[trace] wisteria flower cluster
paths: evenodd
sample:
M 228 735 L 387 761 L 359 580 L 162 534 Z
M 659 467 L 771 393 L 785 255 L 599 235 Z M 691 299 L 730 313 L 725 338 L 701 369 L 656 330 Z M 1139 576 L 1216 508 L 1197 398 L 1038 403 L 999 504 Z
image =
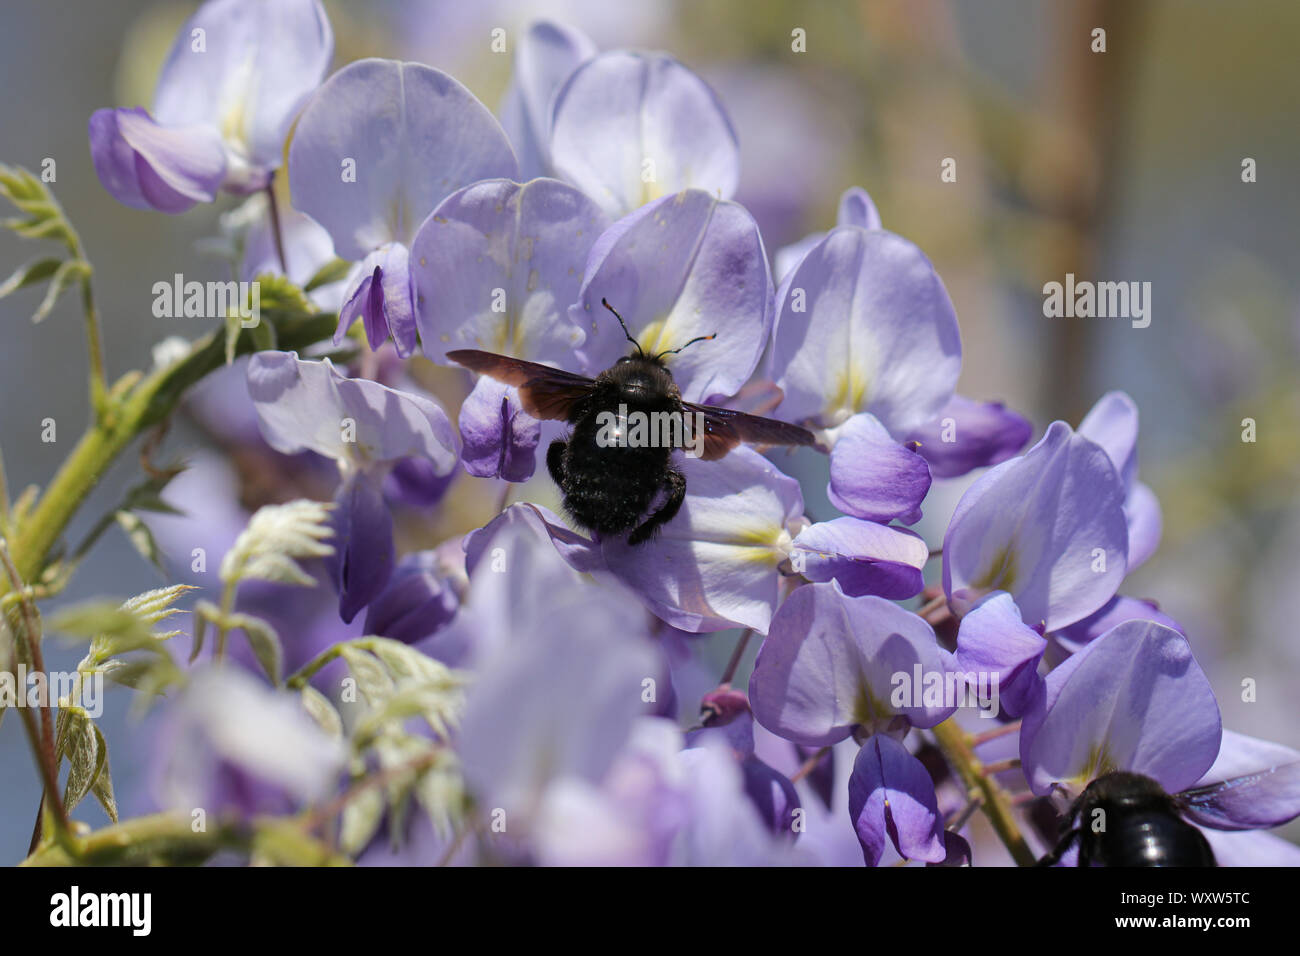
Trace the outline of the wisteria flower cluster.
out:
M 319 0 L 208 0 L 179 31 L 150 108 L 104 108 L 89 118 L 89 147 L 102 186 L 123 205 L 170 214 L 243 196 L 221 223 L 233 275 L 259 289 L 259 310 L 223 307 L 206 338 L 163 342 L 149 371 L 104 380 L 89 267 L 73 229 L 39 178 L 6 167 L 0 180 L 27 236 L 64 242 L 68 259 L 23 270 L 4 287 L 83 285 L 91 333 L 93 426 L 41 498 L 3 503 L 0 664 L 41 668 L 39 603 L 57 594 L 86 550 L 58 547 L 69 520 L 105 468 L 141 433 L 149 462 L 176 407 L 202 424 L 221 453 L 201 452 L 185 470 L 156 463 L 98 531 L 119 523 L 148 555 L 168 555 L 169 586 L 131 599 L 65 608 L 43 626 L 88 642 L 74 692 L 23 718 L 46 786 L 35 860 L 180 862 L 231 850 L 254 862 L 595 865 L 1032 865 L 1057 844 L 1073 798 L 1120 770 L 1153 779 L 1207 838 L 1219 863 L 1295 863 L 1300 851 L 1267 830 L 1300 815 L 1300 753 L 1223 729 L 1213 687 L 1193 655 L 1197 635 L 1125 589 L 1127 576 L 1158 550 L 1161 506 L 1137 473 L 1138 409 L 1123 391 L 1105 393 L 1078 426 L 1055 420 L 1041 432 L 1010 407 L 957 393 L 963 350 L 955 307 L 926 253 L 885 223 L 864 188 L 844 190 L 836 223 L 788 247 L 772 250 L 737 194 L 742 149 L 723 101 L 693 69 L 666 53 L 600 49 L 576 27 L 540 21 L 512 39 L 514 72 L 498 116 L 457 79 L 429 65 L 370 57 L 330 72 L 334 35 Z M 796 452 L 741 446 L 714 460 L 674 455 L 686 487 L 680 510 L 645 544 L 570 523 L 544 481 L 548 445 L 567 432 L 516 385 L 466 372 L 448 354 L 471 348 L 595 378 L 631 351 L 662 355 L 683 400 L 760 414 L 810 430 L 816 445 Z M 119 821 L 105 741 L 83 692 L 106 677 L 137 689 L 153 773 L 138 815 Z M 914 532 L 934 486 L 975 473 L 939 541 Z M 822 474 L 835 517 L 811 521 L 794 474 Z M 721 674 L 709 663 L 700 634 L 733 633 L 733 659 Z M 68 816 L 89 795 L 114 822 L 93 832 Z M 746 651 L 757 650 L 748 684 L 735 680 Z M 628 468 L 610 448 L 605 468 Z

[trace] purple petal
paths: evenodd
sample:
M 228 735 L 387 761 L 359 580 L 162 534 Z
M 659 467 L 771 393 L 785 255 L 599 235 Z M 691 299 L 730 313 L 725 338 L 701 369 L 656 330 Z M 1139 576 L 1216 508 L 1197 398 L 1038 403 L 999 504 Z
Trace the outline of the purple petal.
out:
M 1073 433 L 1063 422 L 1052 423 L 1043 439 L 1024 455 L 993 467 L 971 486 L 959 502 L 944 538 L 943 583 L 953 609 L 962 615 L 985 594 L 1001 589 L 1011 594 L 1028 624 L 1054 630 L 1089 616 L 1112 597 L 1124 577 L 1128 540 L 1123 508 L 1123 489 L 1108 456 L 1095 444 Z
M 1031 437 L 1032 427 L 1027 419 L 1008 409 L 1001 403 L 980 403 L 955 394 L 933 420 L 909 433 L 906 440 L 919 443 L 919 452 L 930 464 L 930 473 L 937 478 L 959 477 L 975 469 L 998 464 L 1019 453 Z
M 288 130 L 305 101 L 324 76 L 333 54 L 333 35 L 327 18 L 318 0 L 277 0 L 276 4 L 255 0 L 213 0 L 200 7 L 178 33 L 158 80 L 154 112 L 158 122 L 171 127 L 201 122 L 221 131 L 232 154 L 256 170 L 267 171 L 279 167 Z M 203 50 L 195 49 L 194 30 L 203 30 Z
M 751 754 L 740 761 L 746 795 L 757 810 L 760 817 L 773 833 L 779 835 L 791 835 L 796 810 L 801 807 L 801 802 L 794 786 L 788 778 Z
M 779 566 L 789 553 L 791 523 L 802 517 L 803 505 L 798 483 L 751 449 L 741 447 L 716 462 L 685 458 L 678 464 L 687 481 L 686 498 L 677 515 L 651 541 L 632 547 L 620 538 L 606 538 L 600 544 L 609 569 L 640 597 L 649 609 L 667 623 L 690 632 L 716 631 L 742 625 L 765 633 L 779 599 Z
M 1078 434 L 1095 442 L 1105 450 L 1119 473 L 1126 492 L 1125 511 L 1129 533 L 1128 570 L 1132 571 L 1152 555 L 1158 546 L 1162 529 L 1161 509 L 1157 498 L 1148 486 L 1137 482 L 1137 442 L 1139 425 L 1138 410 L 1132 399 L 1125 392 L 1111 391 L 1098 400 L 1079 426 Z
M 301 286 L 307 283 L 319 269 L 335 258 L 332 242 L 327 232 L 310 217 L 288 206 L 278 209 L 289 273 L 288 277 Z M 257 204 L 259 213 L 245 235 L 243 259 L 239 276 L 247 282 L 264 273 L 278 275 L 282 273 L 269 211 L 264 197 L 256 197 L 248 201 Z M 338 311 L 343 286 L 341 280 L 318 287 L 309 294 L 310 300 L 328 311 Z
M 424 457 L 411 457 L 397 461 L 385 479 L 384 492 L 389 499 L 414 508 L 427 509 L 432 508 L 440 502 L 457 475 L 455 470 L 440 475 L 435 465 Z
M 1131 398 L 1123 391 L 1111 391 L 1099 399 L 1080 424 L 1077 433 L 1101 446 L 1113 462 L 1126 488 L 1130 486 L 1136 476 L 1137 468 L 1136 446 L 1139 426 L 1137 407 Z
M 869 230 L 882 228 L 880 217 L 875 205 L 866 191 L 858 187 L 851 187 L 841 195 L 836 226 L 854 226 Z M 826 236 L 826 232 L 816 232 L 776 252 L 774 273 L 778 282 L 782 281 L 817 244 Z
M 1300 867 L 1300 847 L 1285 839 L 1270 833 L 1254 831 L 1226 832 L 1211 829 L 1201 831 L 1210 844 L 1219 867 Z
M 1185 815 L 1199 824 L 1222 830 L 1260 829 L 1281 826 L 1300 815 L 1300 752 L 1281 745 L 1224 730 L 1218 757 L 1197 786 L 1177 795 L 1185 807 Z
M 570 776 L 597 785 L 609 770 L 644 706 L 641 699 L 643 681 L 658 674 L 660 663 L 642 628 L 630 626 L 627 598 L 577 576 L 544 540 L 519 527 L 496 539 L 509 557 L 503 571 L 481 564 L 473 576 L 469 606 L 483 614 L 487 648 L 478 657 L 476 678 L 467 693 L 466 710 L 456 741 L 468 787 L 486 806 L 504 808 L 511 826 L 524 824 L 549 782 Z M 497 600 L 508 595 L 519 602 L 518 610 Z
M 364 634 L 382 636 L 412 644 L 432 635 L 453 618 L 459 606 L 459 600 L 451 583 L 442 575 L 436 551 L 425 551 L 406 555 L 394 568 L 385 588 L 369 605 L 363 629 Z
M 1077 788 L 1111 770 L 1126 770 L 1151 776 L 1172 794 L 1200 780 L 1219 752 L 1221 732 L 1219 709 L 1208 681 L 1193 657 L 1184 636 L 1152 621 L 1130 621 L 1122 623 L 1065 661 L 1046 677 L 1043 701 L 1024 718 L 1021 735 L 1023 769 L 1035 794 L 1047 794 L 1055 784 L 1069 784 Z
M 349 64 L 324 83 L 308 103 L 297 126 L 288 157 L 293 204 L 328 229 L 340 257 L 359 261 L 384 244 L 394 241 L 408 247 L 422 221 L 448 194 L 479 179 L 516 176 L 518 168 L 504 133 L 486 108 L 464 87 L 445 73 L 421 65 L 378 59 L 363 59 Z
M 340 486 L 335 498 L 335 508 L 331 516 L 334 553 L 324 559 L 339 596 L 339 613 L 345 623 L 350 623 L 357 613 L 378 596 L 387 584 L 393 568 L 394 554 L 392 520 L 377 484 L 362 472 L 353 472 Z
M 1053 633 L 1053 639 L 1071 653 L 1075 653 L 1083 647 L 1124 621 L 1135 620 L 1151 621 L 1185 634 L 1183 628 L 1172 618 L 1162 613 L 1153 602 L 1117 595 L 1092 615 Z
M 945 861 L 943 829 L 932 782 L 924 766 L 899 743 L 886 735 L 876 734 L 865 743 L 855 761 L 849 784 L 849 811 L 861 844 L 866 865 L 875 867 L 880 861 L 888 839 L 903 858 L 938 863 Z
M 555 98 L 550 149 L 556 174 L 577 186 L 599 203 L 611 217 L 618 217 L 667 194 L 695 188 L 725 200 L 735 193 L 739 169 L 738 143 L 730 121 L 713 91 L 695 74 L 667 54 L 617 51 L 597 56 L 576 69 Z
M 581 327 L 569 317 L 568 308 L 577 299 L 583 271 L 590 248 L 609 223 L 594 202 L 570 186 L 554 180 L 540 179 L 521 185 L 501 179 L 478 183 L 450 195 L 421 227 L 412 246 L 420 328 L 426 354 L 437 361 L 450 349 L 472 348 L 570 367 L 574 365 L 574 351 L 586 337 Z
M 596 54 L 595 44 L 582 32 L 566 25 L 543 20 L 533 23 L 516 42 L 513 73 L 501 110 L 502 125 L 509 136 L 520 162 L 520 178 L 525 181 L 550 174 L 549 144 L 553 101 L 560 88 L 578 66 Z
M 271 690 L 234 666 L 199 669 L 178 697 L 171 701 L 156 748 L 160 762 L 154 783 L 160 804 L 189 813 L 197 806 L 216 812 L 226 808 L 246 812 L 285 811 L 285 806 L 324 798 L 336 787 L 347 756 L 340 742 L 326 734 L 303 710 L 296 696 Z
M 289 455 L 307 449 L 333 459 L 350 461 L 362 467 L 420 455 L 430 461 L 440 476 L 453 472 L 459 461 L 459 441 L 452 424 L 440 407 L 422 396 L 392 389 L 367 379 L 349 379 L 338 372 L 328 360 L 316 362 L 300 360 L 295 352 L 260 351 L 249 360 L 248 388 L 256 408 L 263 435 L 275 449 Z
M 778 313 L 772 348 L 772 366 L 785 397 L 777 415 L 791 421 L 815 420 L 826 426 L 836 426 L 858 412 L 871 412 L 896 438 L 936 417 L 951 396 L 960 371 L 961 348 L 955 313 L 944 287 L 928 260 L 915 245 L 889 232 L 840 225 L 819 242 L 783 281 L 777 297 Z
M 165 127 L 155 123 L 144 110 L 138 109 L 101 109 L 92 114 L 89 124 L 90 146 L 96 172 L 105 189 L 120 202 L 137 209 L 152 209 L 173 214 L 185 211 L 199 202 L 213 202 L 226 172 L 225 155 L 218 132 L 207 126 Z
M 405 358 L 414 353 L 417 342 L 417 330 L 413 286 L 408 251 L 405 246 L 396 244 L 380 249 L 381 258 L 379 265 L 381 269 L 383 324 L 392 335 L 398 356 Z M 378 348 L 372 337 L 371 348 Z
M 863 519 L 885 522 L 895 519 L 911 524 L 921 517 L 920 506 L 932 484 L 928 464 L 915 450 L 894 440 L 882 424 L 871 414 L 863 413 L 854 416 L 837 429 L 830 455 L 830 478 L 828 493 L 831 503 L 840 510 Z
M 377 350 L 389 337 L 389 328 L 385 312 L 385 279 L 383 267 L 376 262 L 382 255 L 378 251 L 367 258 L 355 272 L 353 280 L 356 284 L 345 294 L 344 302 L 339 314 L 339 322 L 334 335 L 335 346 L 342 344 L 348 331 L 358 318 L 362 319 L 367 341 L 372 350 Z
M 943 861 L 936 863 L 927 863 L 927 866 L 950 867 L 968 866 L 972 864 L 972 849 L 966 839 L 959 834 L 952 831 L 945 830 L 942 834 L 944 845 L 945 856 Z
M 844 226 L 854 226 L 869 230 L 882 229 L 881 218 L 873 201 L 865 189 L 855 186 L 846 190 L 841 196 L 838 208 L 837 225 Z
M 467 471 L 477 477 L 501 478 L 513 482 L 525 481 L 532 476 L 536 463 L 536 452 L 541 432 L 540 422 L 523 411 L 515 389 L 484 376 L 476 384 L 474 389 L 461 406 L 459 426 L 463 442 L 462 460 Z
M 959 627 L 956 665 L 961 672 L 998 674 L 998 696 L 1002 711 L 1009 717 L 1020 717 L 1038 697 L 1043 679 L 1038 675 L 1038 667 L 1047 645 L 1046 639 L 1022 622 L 1019 610 L 1009 594 L 998 592 L 983 600 L 962 619 Z
M 1125 503 L 1125 513 L 1128 526 L 1129 546 L 1127 568 L 1131 571 L 1145 562 L 1157 549 L 1162 533 L 1162 511 L 1157 497 L 1148 486 L 1136 481 L 1129 490 Z
M 896 600 L 908 598 L 920 592 L 924 585 L 922 570 L 929 557 L 927 545 L 919 536 L 909 531 L 851 517 L 844 517 L 811 525 L 796 536 L 792 558 L 798 561 L 798 553 L 804 552 L 801 574 L 810 581 L 821 582 L 837 580 L 845 594 L 852 597 L 873 594 Z
M 847 597 L 836 582 L 800 586 L 781 604 L 758 655 L 749 686 L 749 698 L 755 719 L 765 728 L 789 740 L 809 746 L 825 746 L 847 738 L 858 724 L 873 732 L 891 726 L 897 717 L 905 717 L 913 726 L 932 727 L 952 714 L 956 706 L 934 701 L 926 703 L 916 687 L 917 697 L 895 694 L 901 681 L 925 680 L 936 674 L 942 679 L 953 670 L 951 655 L 938 645 L 932 629 L 923 619 L 878 596 Z
M 516 525 L 524 525 L 536 535 L 548 539 L 560 555 L 573 569 L 582 573 L 591 573 L 604 569 L 604 561 L 598 546 L 588 539 L 567 528 L 556 514 L 541 506 L 529 503 L 516 503 L 509 507 L 484 527 L 471 532 L 464 539 L 467 572 L 472 574 L 486 554 L 490 556 L 490 546 L 498 536 Z
M 701 341 L 665 359 L 685 400 L 699 402 L 713 396 L 735 394 L 747 382 L 762 354 L 771 327 L 773 300 L 766 255 L 756 223 L 744 208 L 694 188 L 654 202 L 613 225 L 591 249 L 578 302 L 570 307 L 569 316 L 588 333 L 582 354 L 590 371 L 604 370 L 629 351 L 618 321 L 600 305 L 603 297 L 618 311 L 644 352 L 657 353 L 682 347 L 698 336 L 717 335 L 713 341 Z

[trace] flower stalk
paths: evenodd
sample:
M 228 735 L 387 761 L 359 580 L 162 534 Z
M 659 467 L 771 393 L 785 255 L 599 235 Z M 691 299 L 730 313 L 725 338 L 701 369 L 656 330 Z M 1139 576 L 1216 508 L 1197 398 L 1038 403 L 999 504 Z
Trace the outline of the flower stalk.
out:
M 1014 817 L 1009 796 L 996 782 L 983 764 L 974 754 L 971 737 L 951 718 L 931 729 L 940 749 L 969 792 L 977 792 L 982 800 L 981 808 L 998 836 L 1018 866 L 1034 866 L 1036 859 L 1020 831 Z

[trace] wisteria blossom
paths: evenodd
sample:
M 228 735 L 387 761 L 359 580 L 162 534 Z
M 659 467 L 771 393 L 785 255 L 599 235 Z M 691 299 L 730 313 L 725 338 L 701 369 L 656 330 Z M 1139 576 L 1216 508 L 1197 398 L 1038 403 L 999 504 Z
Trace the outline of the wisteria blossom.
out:
M 1269 381 L 1195 421 L 1194 461 L 1169 451 L 1168 378 L 1134 379 L 1134 355 L 1214 298 L 1175 284 L 1199 265 L 1158 273 L 1154 331 L 1121 315 L 1039 315 L 1034 290 L 1063 262 L 1119 312 L 1151 283 L 1082 275 L 1118 264 L 1104 241 L 1102 198 L 1141 193 L 1140 176 L 1118 192 L 1088 147 L 1088 120 L 1117 94 L 1098 87 L 1096 110 L 1054 109 L 1023 123 L 1012 70 L 957 114 L 940 107 L 983 63 L 964 21 L 857 10 L 681 9 L 569 0 L 566 20 L 530 20 L 520 5 L 356 6 L 307 0 L 208 0 L 191 13 L 147 12 L 128 32 L 122 90 L 164 58 L 150 110 L 132 106 L 77 115 L 111 218 L 80 234 L 61 202 L 74 164 L 0 168 L 1 230 L 49 248 L 0 283 L 0 299 L 38 292 L 37 327 L 14 326 L 4 413 L 41 442 L 9 448 L 0 464 L 0 710 L 31 750 L 10 855 L 27 865 L 700 866 L 718 870 L 693 888 L 709 895 L 736 866 L 856 866 L 890 882 L 897 867 L 1041 866 L 1051 906 L 1012 892 L 994 912 L 1025 941 L 1027 908 L 1073 925 L 1098 915 L 1047 868 L 1145 863 L 1299 866 L 1300 769 L 1284 653 L 1270 656 L 1252 631 L 1288 636 L 1287 553 L 1266 541 L 1295 477 L 1285 461 L 1289 386 Z M 138 277 L 107 278 L 136 248 L 148 221 L 156 270 L 194 293 L 166 331 L 150 325 Z M 85 432 L 36 387 L 47 335 L 86 335 L 53 379 L 88 368 Z M 1114 17 L 1094 30 L 1089 68 L 1104 68 L 1106 33 L 1126 57 L 1140 38 Z M 1251 157 L 1230 200 L 1241 208 L 1277 169 Z M 1269 558 L 1269 574 L 1226 559 L 1226 527 Z M 51 695 L 19 696 L 17 678 L 49 667 Z M 64 140 L 30 123 L 20 136 L 39 157 Z M 399 897 L 353 905 L 391 923 Z M 1087 50 L 1087 35 L 1067 16 L 1062 49 Z M 921 71 L 939 25 L 944 69 Z M 1215 215 L 1212 232 L 1223 246 L 1239 216 Z M 257 321 L 237 321 L 230 295 L 248 296 Z M 123 328 L 147 351 L 129 372 Z M 98 708 L 102 684 L 132 706 Z M 136 217 L 120 205 L 188 217 Z
M 324 76 L 333 54 L 333 32 L 318 0 L 288 0 L 273 4 L 249 0 L 209 0 L 180 28 L 158 80 L 152 113 L 138 107 L 97 110 L 90 119 L 90 145 L 96 171 L 105 188 L 120 201 L 136 208 L 180 214 L 199 202 L 213 202 L 221 188 L 241 194 L 263 188 L 280 164 L 287 134 L 300 109 Z
M 572 73 L 553 97 L 549 143 L 550 161 L 555 172 L 590 195 L 614 219 L 656 199 L 687 189 L 699 189 L 720 199 L 729 199 L 735 192 L 739 174 L 739 146 L 730 121 L 714 92 L 700 77 L 669 55 L 611 51 L 587 60 Z
M 355 62 L 329 78 L 305 108 L 288 156 L 294 206 L 314 218 L 329 232 L 339 257 L 359 263 L 350 277 L 341 308 L 336 343 L 358 318 L 363 318 L 368 342 L 375 349 L 391 335 L 400 355 L 408 356 L 416 346 L 415 296 L 409 259 L 411 244 L 421 223 L 448 194 L 479 179 L 515 176 L 518 164 L 502 129 L 485 107 L 464 87 L 449 75 L 419 64 L 371 58 Z
M 386 586 L 394 564 L 391 518 L 383 498 L 381 483 L 388 471 L 400 460 L 418 457 L 430 463 L 435 474 L 448 474 L 458 463 L 459 441 L 444 411 L 427 398 L 389 388 L 369 380 L 345 378 L 327 359 L 320 362 L 303 361 L 296 354 L 266 352 L 255 356 L 248 369 L 249 388 L 266 441 L 285 454 L 307 449 L 338 462 L 342 479 L 335 497 L 335 554 L 331 559 L 332 575 L 340 597 L 340 615 L 348 622 Z
M 1024 455 L 995 466 L 977 480 L 960 500 L 945 534 L 943 580 L 950 604 L 962 615 L 984 595 L 999 590 L 1011 593 L 1025 622 L 1054 630 L 1091 615 L 1114 595 L 1125 574 L 1128 545 L 1121 480 L 1104 450 L 1056 421 L 1039 442 Z

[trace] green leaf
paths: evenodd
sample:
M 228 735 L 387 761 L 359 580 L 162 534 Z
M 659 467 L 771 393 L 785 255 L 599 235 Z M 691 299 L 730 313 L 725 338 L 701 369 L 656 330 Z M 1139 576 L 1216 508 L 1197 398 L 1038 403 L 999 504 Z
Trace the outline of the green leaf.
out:
M 110 680 L 122 686 L 138 689 L 141 682 L 152 669 L 153 661 L 148 658 L 141 658 L 128 660 L 113 659 L 105 662 L 99 670 Z
M 338 738 L 342 738 L 344 729 L 341 717 L 332 702 L 323 694 L 310 685 L 305 685 L 301 690 L 301 697 L 304 708 L 320 727 L 332 736 Z
M 90 264 L 80 259 L 70 259 L 60 265 L 51 278 L 45 296 L 30 320 L 34 323 L 40 323 L 45 319 L 53 308 L 61 294 L 73 283 L 88 278 L 92 272 Z
M 259 312 L 263 320 L 278 323 L 300 320 L 319 312 L 306 298 L 302 289 L 284 276 L 267 273 L 254 277 L 258 287 Z
M 393 639 L 375 636 L 363 638 L 358 643 L 379 657 L 395 679 L 411 678 L 432 681 L 443 680 L 452 681 L 454 672 L 441 662 L 408 645 Z
M 20 267 L 0 285 L 0 299 L 21 288 L 44 281 L 54 274 L 60 266 L 62 260 L 56 257 L 49 257 L 39 259 Z
M 79 255 L 79 239 L 54 196 L 40 179 L 26 169 L 0 164 L 0 195 L 11 203 L 27 217 L 14 217 L 0 221 L 0 227 L 7 228 L 25 238 L 46 238 L 63 242 L 75 258 Z
M 115 519 L 136 551 L 162 573 L 167 574 L 162 553 L 149 527 L 136 515 L 128 511 L 117 511 L 115 515 Z
M 352 268 L 352 264 L 344 260 L 336 258 L 322 266 L 317 271 L 306 283 L 303 287 L 303 291 L 309 293 L 322 286 L 344 279 Z
M 104 768 L 106 759 L 106 747 L 101 746 L 104 740 L 83 708 L 73 706 L 66 708 L 69 715 L 64 749 L 69 761 L 69 772 L 65 790 L 64 802 L 67 809 L 71 810 L 88 794 Z
M 368 704 L 372 707 L 377 706 L 389 698 L 395 690 L 394 682 L 377 657 L 370 653 L 357 647 L 348 645 L 342 648 L 340 652 L 348 666 Z
M 184 610 L 173 606 L 178 599 L 190 591 L 199 590 L 195 585 L 177 584 L 166 587 L 150 590 L 134 597 L 123 603 L 122 607 L 135 613 L 144 621 L 151 626 L 180 613 Z M 153 636 L 158 640 L 166 640 L 180 633 L 179 629 L 162 633 L 155 632 Z
M 236 355 L 236 348 L 242 329 L 240 318 L 236 312 L 225 317 L 225 364 L 228 366 L 232 364 Z
M 378 737 L 385 725 L 418 716 L 424 719 L 434 732 L 445 739 L 449 735 L 450 727 L 458 718 L 464 701 L 458 684 L 441 681 L 419 682 L 404 681 L 387 697 L 377 704 L 358 722 L 354 732 L 358 745 L 362 746 Z
M 252 517 L 247 526 L 223 558 L 220 570 L 221 580 L 229 586 L 250 579 L 312 587 L 317 582 L 296 563 L 298 559 L 323 557 L 333 553 L 332 545 L 322 543 L 334 535 L 328 521 L 330 504 L 301 499 L 282 504 L 262 506 Z
M 419 777 L 415 786 L 415 797 L 429 817 L 436 832 L 443 838 L 449 837 L 462 816 L 466 805 L 466 797 L 463 778 L 455 756 L 445 748 L 439 750 L 437 762 Z
M 356 794 L 345 806 L 342 813 L 339 840 L 340 848 L 346 853 L 354 856 L 362 851 L 372 840 L 381 822 L 385 808 L 384 794 L 376 787 L 371 787 Z
M 97 600 L 79 604 L 58 613 L 49 621 L 49 630 L 75 637 L 103 638 L 104 647 L 122 647 L 133 650 L 152 641 L 152 634 L 147 624 L 139 616 L 111 601 Z
M 273 684 L 278 686 L 282 680 L 283 651 L 280 639 L 273 626 L 262 618 L 242 613 L 233 613 L 227 619 L 227 627 L 240 629 L 244 632 L 257 659 Z
M 171 481 L 188 466 L 184 464 L 177 464 L 163 468 L 129 489 L 118 510 L 145 511 L 177 515 L 185 514 L 161 498 L 161 493 Z
M 277 342 L 274 325 L 270 322 L 259 321 L 258 325 L 248 328 L 255 350 L 275 350 Z
M 98 738 L 100 751 L 104 754 L 104 761 L 102 769 L 92 785 L 92 792 L 113 824 L 118 822 L 118 813 L 112 784 L 107 752 L 107 745 L 97 725 L 95 731 Z

